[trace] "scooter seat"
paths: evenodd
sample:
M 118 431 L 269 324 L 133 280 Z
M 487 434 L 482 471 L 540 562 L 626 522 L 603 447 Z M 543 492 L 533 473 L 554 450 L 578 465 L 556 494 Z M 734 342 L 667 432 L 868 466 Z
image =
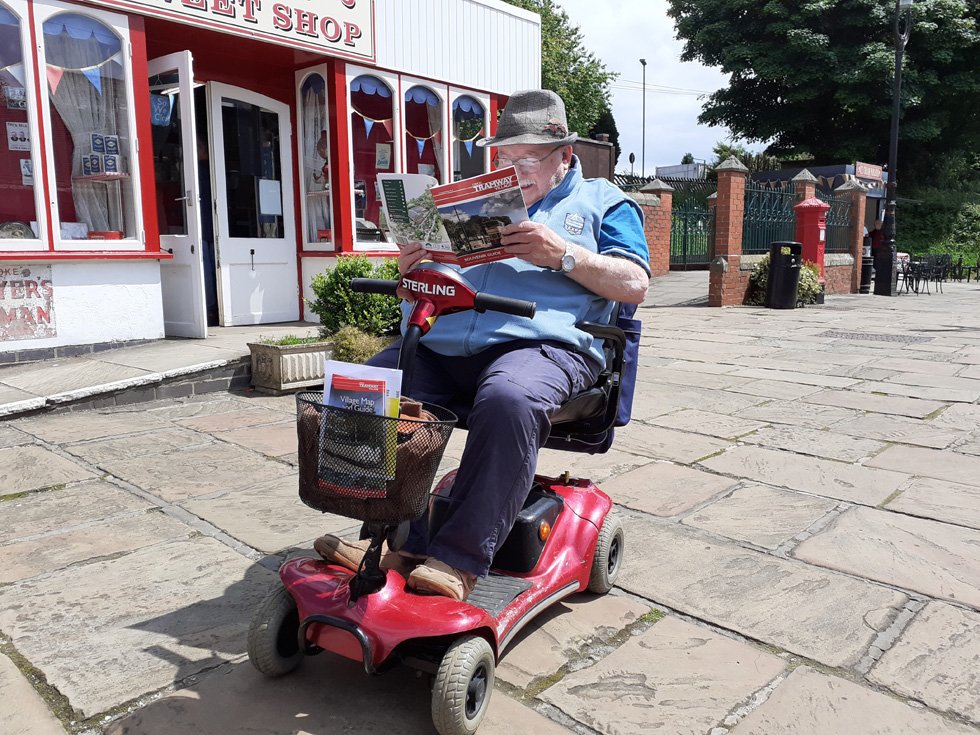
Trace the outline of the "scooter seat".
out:
M 551 417 L 552 426 L 575 421 L 581 421 L 603 415 L 607 402 L 607 391 L 597 386 L 593 386 L 576 394 L 563 403 L 557 411 Z

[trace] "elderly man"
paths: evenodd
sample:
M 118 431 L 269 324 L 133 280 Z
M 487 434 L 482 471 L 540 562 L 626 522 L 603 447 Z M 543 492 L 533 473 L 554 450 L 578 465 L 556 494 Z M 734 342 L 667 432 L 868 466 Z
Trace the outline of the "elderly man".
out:
M 515 166 L 531 220 L 506 226 L 502 243 L 515 258 L 469 267 L 464 273 L 479 291 L 537 301 L 537 315 L 532 321 L 496 313 L 465 312 L 441 317 L 438 325 L 423 338 L 416 360 L 413 398 L 442 405 L 468 404 L 467 424 L 469 432 L 452 494 L 456 510 L 430 541 L 426 517 L 414 523 L 403 551 L 384 555 L 381 566 L 402 573 L 415 591 L 465 600 L 479 577 L 486 577 L 496 549 L 506 538 L 531 487 L 539 450 L 549 436 L 551 415 L 568 397 L 594 383 L 604 362 L 600 343 L 574 326 L 581 321 L 608 322 L 613 302 L 641 303 L 649 285 L 648 251 L 639 207 L 605 179 L 584 179 L 571 145 L 578 136 L 568 132 L 564 104 L 556 94 L 541 89 L 513 93 L 500 119 L 497 134 L 476 144 L 496 147 L 495 167 Z M 357 570 L 369 542 L 350 543 L 329 535 L 316 540 L 315 549 L 325 560 Z M 422 245 L 411 244 L 400 251 L 399 268 L 403 274 L 427 257 Z M 399 341 L 370 360 L 369 364 L 396 367 Z

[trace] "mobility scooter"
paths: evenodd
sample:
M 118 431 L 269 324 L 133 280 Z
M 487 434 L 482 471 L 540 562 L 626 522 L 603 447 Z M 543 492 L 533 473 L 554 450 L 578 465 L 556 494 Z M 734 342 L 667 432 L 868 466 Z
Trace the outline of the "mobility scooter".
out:
M 624 534 L 621 520 L 612 512 L 612 501 L 589 480 L 571 477 L 568 472 L 557 478 L 537 476 L 511 533 L 497 551 L 489 576 L 479 580 L 466 602 L 414 593 L 400 574 L 379 567 L 383 543 L 394 552 L 405 542 L 409 523 L 428 511 L 432 535 L 452 510 L 452 471 L 429 492 L 456 417 L 449 409 L 425 404 L 424 418 L 386 418 L 324 405 L 322 393 L 297 394 L 300 494 L 303 501 L 314 508 L 364 521 L 361 535 L 372 542 L 357 573 L 312 557 L 291 558 L 280 569 L 281 584 L 256 610 L 248 632 L 248 654 L 253 665 L 265 676 L 277 677 L 292 671 L 305 657 L 325 650 L 363 663 L 369 675 L 401 662 L 433 676 L 431 708 L 435 729 L 442 735 L 474 734 L 486 712 L 494 684 L 494 666 L 510 641 L 536 614 L 570 594 L 585 590 L 605 594 L 615 583 L 623 556 Z M 461 274 L 445 265 L 423 261 L 399 281 L 352 279 L 354 291 L 393 294 L 400 284 L 416 297 L 401 348 L 399 366 L 403 372 L 403 395 L 411 395 L 412 365 L 419 340 L 440 315 L 471 309 L 534 317 L 534 303 L 476 292 Z M 552 418 L 553 430 L 547 446 L 605 451 L 617 413 L 625 344 L 624 332 L 614 326 L 584 323 L 578 325 L 604 341 L 607 364 L 596 386 L 572 397 Z M 387 442 L 397 461 L 394 474 L 388 464 L 376 478 L 378 445 Z

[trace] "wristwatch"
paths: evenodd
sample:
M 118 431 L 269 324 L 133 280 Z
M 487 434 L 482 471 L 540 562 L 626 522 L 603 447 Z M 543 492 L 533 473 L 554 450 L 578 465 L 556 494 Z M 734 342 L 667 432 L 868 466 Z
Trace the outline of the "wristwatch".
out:
M 574 269 L 576 262 L 573 252 L 573 243 L 566 241 L 566 245 L 564 254 L 561 259 L 560 264 L 562 273 L 569 273 Z

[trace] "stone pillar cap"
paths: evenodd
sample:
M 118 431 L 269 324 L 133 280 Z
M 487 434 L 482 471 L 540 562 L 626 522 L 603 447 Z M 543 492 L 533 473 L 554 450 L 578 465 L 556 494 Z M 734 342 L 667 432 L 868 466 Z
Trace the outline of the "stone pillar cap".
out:
M 793 182 L 800 183 L 819 183 L 819 181 L 808 169 L 804 168 L 790 180 Z
M 745 166 L 734 156 L 730 156 L 726 161 L 716 167 L 715 171 L 731 171 L 744 173 L 748 173 L 749 169 Z
M 672 191 L 675 189 L 658 178 L 656 178 L 644 186 L 639 190 L 642 192 Z

